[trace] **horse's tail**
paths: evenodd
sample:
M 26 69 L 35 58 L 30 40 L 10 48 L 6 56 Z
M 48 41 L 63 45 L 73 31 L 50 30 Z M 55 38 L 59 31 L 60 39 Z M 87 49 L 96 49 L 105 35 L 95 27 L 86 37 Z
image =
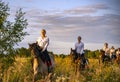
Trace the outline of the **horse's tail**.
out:
M 86 57 L 86 63 L 88 66 L 89 62 L 89 61 Z

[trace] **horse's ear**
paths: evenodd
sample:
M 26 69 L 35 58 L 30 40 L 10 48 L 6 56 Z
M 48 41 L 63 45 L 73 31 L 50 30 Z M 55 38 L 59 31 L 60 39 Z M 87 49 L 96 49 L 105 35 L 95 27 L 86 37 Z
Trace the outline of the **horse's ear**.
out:
M 71 47 L 71 52 L 73 50 Z
M 29 46 L 32 46 L 30 45 L 32 44 L 28 43 Z
M 38 44 L 38 41 L 36 41 L 36 44 Z

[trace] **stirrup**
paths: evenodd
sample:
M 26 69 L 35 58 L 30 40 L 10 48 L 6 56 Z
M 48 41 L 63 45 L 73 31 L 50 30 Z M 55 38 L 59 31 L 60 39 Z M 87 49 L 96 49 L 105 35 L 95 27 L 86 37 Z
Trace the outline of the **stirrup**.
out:
M 52 72 L 51 71 L 50 66 L 48 66 L 48 73 Z

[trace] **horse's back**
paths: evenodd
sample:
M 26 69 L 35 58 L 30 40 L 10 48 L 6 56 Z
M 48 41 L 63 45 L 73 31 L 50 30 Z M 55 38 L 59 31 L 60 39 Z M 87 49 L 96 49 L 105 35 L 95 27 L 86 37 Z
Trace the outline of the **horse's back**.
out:
M 45 73 L 48 72 L 48 68 L 46 64 L 47 63 L 45 63 L 40 59 L 39 63 L 40 62 L 41 62 L 39 66 L 40 70 L 41 70 Z M 54 55 L 52 54 L 48 54 L 52 63 L 52 66 L 50 67 L 54 68 L 55 66 L 54 59 Z

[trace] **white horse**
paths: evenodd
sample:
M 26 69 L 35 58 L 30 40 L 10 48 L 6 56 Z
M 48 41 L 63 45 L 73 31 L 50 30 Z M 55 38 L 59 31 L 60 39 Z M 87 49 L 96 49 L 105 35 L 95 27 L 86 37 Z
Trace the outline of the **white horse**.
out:
M 34 74 L 33 77 L 33 82 L 35 81 L 38 74 L 39 73 L 45 78 L 46 75 L 47 77 L 50 76 L 48 72 L 48 68 L 46 64 L 44 63 L 40 57 L 37 57 L 41 54 L 40 51 L 39 52 L 38 47 L 36 43 L 32 43 L 34 44 L 29 44 L 29 47 L 31 51 L 32 61 L 32 66 Z M 54 55 L 53 54 L 49 54 L 52 64 L 51 69 L 52 72 L 54 68 L 55 67 L 54 60 Z M 51 72 L 50 74 L 52 74 Z

